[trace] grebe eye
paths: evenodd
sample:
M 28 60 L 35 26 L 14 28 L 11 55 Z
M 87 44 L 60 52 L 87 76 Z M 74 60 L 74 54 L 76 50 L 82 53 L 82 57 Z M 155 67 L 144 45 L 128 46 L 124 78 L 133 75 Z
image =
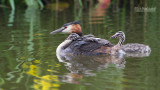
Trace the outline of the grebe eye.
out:
M 67 27 L 68 26 L 63 27 L 66 29 Z

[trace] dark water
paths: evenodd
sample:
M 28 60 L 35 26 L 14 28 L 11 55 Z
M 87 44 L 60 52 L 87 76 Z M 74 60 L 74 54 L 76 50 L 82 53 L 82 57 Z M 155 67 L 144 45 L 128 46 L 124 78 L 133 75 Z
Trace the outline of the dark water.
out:
M 150 12 L 136 12 L 133 8 L 130 12 L 125 8 L 119 11 L 115 8 L 109 7 L 102 8 L 97 6 L 97 8 L 91 8 L 86 10 L 82 10 L 82 8 L 77 9 L 73 9 L 69 8 L 64 10 L 57 11 L 53 10 L 40 10 L 29 8 L 25 10 L 17 10 L 13 12 L 8 9 L 0 9 L 0 66 L 0 90 L 60 90 L 125 90 L 160 90 L 160 66 L 160 55 L 159 51 L 160 47 L 160 28 L 160 19 L 158 9 L 156 7 L 156 11 Z M 71 21 L 75 21 L 80 19 L 84 35 L 85 34 L 92 34 L 98 37 L 107 39 L 114 43 L 118 41 L 110 38 L 113 34 L 121 29 L 126 33 L 126 43 L 141 43 L 146 44 L 150 46 L 152 50 L 151 54 L 147 57 L 130 57 L 120 58 L 112 56 L 104 57 L 106 56 L 76 57 L 67 57 L 67 59 L 62 61 L 58 60 L 56 56 L 56 49 L 59 44 L 69 35 L 67 34 L 61 34 L 51 35 L 49 34 L 51 31 L 60 27 L 64 24 Z

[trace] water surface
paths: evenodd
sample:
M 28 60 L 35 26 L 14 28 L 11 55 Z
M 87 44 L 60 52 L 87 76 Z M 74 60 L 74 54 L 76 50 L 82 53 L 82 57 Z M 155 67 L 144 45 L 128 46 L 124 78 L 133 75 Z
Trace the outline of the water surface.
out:
M 8 9 L 0 9 L 0 65 L 1 68 L 0 73 L 0 89 L 5 90 L 61 90 L 128 90 L 146 90 L 160 90 L 160 84 L 159 86 L 160 79 L 159 77 L 160 73 L 160 67 L 159 69 L 160 59 L 159 53 L 160 45 L 159 39 L 160 27 L 159 22 L 160 20 L 158 11 L 145 13 L 146 12 L 135 12 L 134 9 L 131 11 L 126 11 L 114 9 L 112 6 L 103 8 L 97 6 L 97 8 L 93 8 L 85 10 L 81 8 L 77 9 L 73 9 L 69 8 L 61 11 L 43 10 L 32 9 L 28 8 L 24 10 L 17 10 L 13 12 Z M 110 38 L 114 33 L 120 30 L 124 31 L 126 34 L 126 43 L 141 43 L 146 44 L 150 46 L 152 50 L 151 54 L 147 57 L 127 57 L 123 58 L 107 56 L 107 57 L 102 56 L 82 57 L 74 57 L 66 59 L 63 61 L 59 61 L 56 56 L 56 49 L 59 44 L 69 35 L 67 34 L 62 34 L 50 35 L 49 33 L 54 30 L 60 27 L 64 24 L 71 21 L 75 21 L 80 19 L 83 32 L 83 34 L 92 34 L 100 38 L 108 39 L 113 43 L 117 43 L 118 41 Z

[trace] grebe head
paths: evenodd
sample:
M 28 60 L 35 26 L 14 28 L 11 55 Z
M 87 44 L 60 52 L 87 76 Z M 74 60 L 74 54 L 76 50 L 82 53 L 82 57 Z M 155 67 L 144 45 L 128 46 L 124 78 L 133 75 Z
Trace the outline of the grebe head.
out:
M 51 32 L 50 34 L 54 34 L 59 32 L 70 33 L 76 33 L 81 36 L 82 36 L 82 32 L 80 24 L 80 21 L 73 21 L 75 22 L 70 22 L 65 24 L 60 28 L 56 30 Z
M 114 38 L 123 39 L 121 38 L 125 39 L 125 35 L 123 31 L 118 31 L 118 32 L 114 34 L 111 38 Z
M 125 35 L 123 31 L 118 31 L 118 32 L 114 34 L 111 38 L 118 38 L 119 40 L 118 44 L 116 44 L 122 46 L 122 45 L 125 40 Z

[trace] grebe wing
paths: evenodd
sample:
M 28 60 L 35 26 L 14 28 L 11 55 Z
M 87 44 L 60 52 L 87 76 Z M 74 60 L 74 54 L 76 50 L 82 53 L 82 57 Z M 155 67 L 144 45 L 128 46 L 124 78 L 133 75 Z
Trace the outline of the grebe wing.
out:
M 109 47 L 114 45 L 109 41 L 105 39 L 97 38 L 93 35 L 91 34 L 88 35 L 85 35 L 81 37 L 84 41 L 89 42 L 98 42 L 96 43 L 101 44 Z
M 96 38 L 91 37 L 85 38 L 81 37 L 83 38 L 77 40 L 73 42 L 72 43 L 70 46 L 71 49 L 77 52 L 90 52 L 100 48 L 100 47 L 104 46 L 108 47 L 112 47 L 114 45 L 112 44 L 108 41 L 108 40 Z
M 101 47 L 102 46 L 104 45 L 100 44 L 96 43 L 98 42 L 92 41 L 86 41 L 88 42 L 84 41 L 75 41 L 71 43 L 70 48 L 77 53 L 89 52 L 97 49 Z

